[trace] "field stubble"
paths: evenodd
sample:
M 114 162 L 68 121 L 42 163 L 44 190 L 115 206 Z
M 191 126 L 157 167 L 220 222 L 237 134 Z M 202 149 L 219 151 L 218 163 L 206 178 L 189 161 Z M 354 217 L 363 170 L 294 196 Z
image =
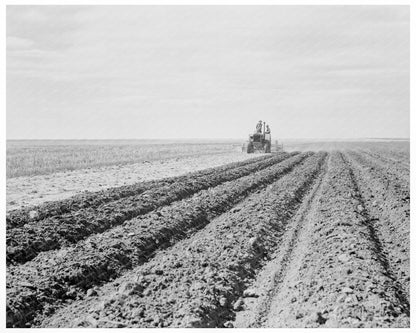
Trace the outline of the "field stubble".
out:
M 56 172 L 115 165 L 122 165 L 140 162 L 182 157 L 197 156 L 204 154 L 210 155 L 234 152 L 239 150 L 240 144 L 233 142 L 181 142 L 157 140 L 127 140 L 113 141 L 75 140 L 71 141 L 63 140 L 44 140 L 24 141 L 12 140 L 7 142 L 6 174 L 7 178 L 50 174 Z

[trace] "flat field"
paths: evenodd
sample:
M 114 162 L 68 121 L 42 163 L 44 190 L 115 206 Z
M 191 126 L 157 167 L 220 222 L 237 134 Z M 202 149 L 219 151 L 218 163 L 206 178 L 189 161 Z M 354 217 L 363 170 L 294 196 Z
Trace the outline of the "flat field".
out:
M 312 143 L 315 147 L 303 145 L 302 149 L 268 155 L 258 155 L 209 168 L 102 190 L 12 211 L 7 215 L 7 327 L 409 327 L 410 239 L 409 142 L 376 142 Z
M 165 140 L 124 140 L 106 141 L 102 140 L 56 141 L 7 141 L 7 182 L 6 186 L 7 200 L 7 211 L 16 209 L 53 200 L 61 200 L 86 191 L 97 191 L 112 187 L 133 184 L 137 182 L 179 175 L 189 172 L 247 159 L 253 157 L 241 154 L 241 142 L 233 140 L 224 141 L 192 140 L 173 141 Z
M 116 165 L 123 165 L 146 161 L 152 161 L 178 157 L 198 156 L 202 154 L 218 154 L 238 151 L 241 146 L 239 142 L 231 140 L 225 141 L 190 140 L 103 140 L 10 140 L 7 143 L 7 178 L 49 174 L 57 172 Z

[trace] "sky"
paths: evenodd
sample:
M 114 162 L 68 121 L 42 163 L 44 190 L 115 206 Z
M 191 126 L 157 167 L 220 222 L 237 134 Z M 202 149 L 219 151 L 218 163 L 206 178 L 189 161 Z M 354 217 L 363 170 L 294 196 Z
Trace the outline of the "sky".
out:
M 7 6 L 6 39 L 6 99 L 7 139 L 69 139 L 244 138 L 254 131 L 257 121 L 263 120 L 270 124 L 273 138 L 408 138 L 410 134 L 410 109 L 409 6 Z

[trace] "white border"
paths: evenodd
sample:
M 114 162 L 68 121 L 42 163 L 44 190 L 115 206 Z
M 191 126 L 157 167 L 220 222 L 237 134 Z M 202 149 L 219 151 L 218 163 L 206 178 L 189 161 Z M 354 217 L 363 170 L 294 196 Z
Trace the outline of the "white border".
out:
M 415 96 L 415 64 L 414 60 L 416 56 L 415 47 L 415 28 L 416 6 L 412 1 L 386 1 L 376 0 L 358 1 L 354 0 L 346 1 L 333 0 L 319 1 L 306 1 L 248 0 L 201 1 L 195 0 L 180 1 L 158 0 L 149 1 L 129 0 L 112 1 L 108 0 L 89 0 L 53 1 L 39 0 L 35 1 L 7 0 L 2 3 L 0 10 L 0 38 L 2 42 L 1 65 L 3 75 L 0 86 L 3 96 L 1 100 L 0 133 L 2 144 L 0 154 L 2 162 L 0 167 L 1 173 L 1 200 L 0 211 L 3 218 L 3 224 L 1 230 L 2 239 L 1 246 L 1 286 L 0 329 L 6 328 L 6 299 L 5 288 L 6 278 L 5 269 L 6 265 L 5 258 L 5 229 L 6 195 L 5 191 L 6 187 L 6 82 L 6 37 L 6 5 L 410 5 L 410 57 L 411 61 L 410 70 L 410 124 L 411 162 L 411 198 L 415 196 L 416 178 L 414 174 L 416 162 L 415 141 L 415 124 L 416 118 L 414 114 Z M 415 270 L 416 241 L 415 236 L 416 229 L 415 222 L 415 212 L 416 206 L 414 198 L 411 202 L 411 286 L 411 309 L 415 309 L 416 305 L 415 299 L 416 295 L 414 279 L 416 275 Z M 416 309 L 411 313 L 411 329 L 383 329 L 383 331 L 394 332 L 410 332 L 416 328 Z M 59 332 L 97 332 L 97 329 L 60 329 Z M 363 332 L 367 329 L 337 329 L 337 332 Z M 279 332 L 304 332 L 308 329 L 279 329 Z M 163 331 L 167 329 L 133 329 L 142 332 L 157 332 Z M 186 329 L 186 332 L 206 332 L 206 329 Z M 115 332 L 115 329 L 100 329 L 99 332 Z M 314 329 L 314 332 L 329 332 L 329 329 Z M 252 331 L 277 330 L 275 329 L 248 329 Z M 46 329 L 29 329 L 38 332 L 48 331 Z M 26 329 L 13 329 L 13 332 L 20 332 Z M 244 330 L 238 329 L 233 332 Z M 223 329 L 214 329 L 218 331 Z

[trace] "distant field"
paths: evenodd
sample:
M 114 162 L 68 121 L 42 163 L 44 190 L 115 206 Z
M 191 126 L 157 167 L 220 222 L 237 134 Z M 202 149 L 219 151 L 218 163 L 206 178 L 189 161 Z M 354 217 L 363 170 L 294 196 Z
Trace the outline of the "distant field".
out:
M 230 140 L 221 142 L 204 140 L 182 140 L 178 141 L 168 140 L 32 140 L 7 140 L 7 164 L 6 168 L 7 178 L 25 176 L 49 174 L 54 172 L 113 165 L 122 165 L 145 161 L 151 161 L 179 157 L 194 156 L 204 154 L 218 154 L 239 151 L 241 147 L 241 142 Z
M 339 150 L 372 149 L 387 151 L 393 151 L 397 153 L 401 153 L 409 156 L 410 150 L 410 141 L 407 139 L 390 139 L 371 139 L 349 140 L 345 139 L 343 140 L 325 140 L 301 139 L 295 140 L 293 139 L 281 140 L 284 145 L 284 150 L 289 151 L 318 151 L 322 150 L 327 151 Z
M 204 154 L 222 154 L 241 151 L 243 140 L 7 140 L 7 178 L 23 176 L 44 175 L 56 172 L 115 165 L 124 165 L 146 161 L 153 161 L 179 157 L 189 157 Z M 359 141 L 351 140 L 328 141 L 303 139 L 295 140 L 287 139 L 279 141 L 286 151 L 298 151 L 341 150 L 361 148 L 368 148 L 393 150 L 409 156 L 410 145 L 408 140 L 393 140 L 371 139 Z

